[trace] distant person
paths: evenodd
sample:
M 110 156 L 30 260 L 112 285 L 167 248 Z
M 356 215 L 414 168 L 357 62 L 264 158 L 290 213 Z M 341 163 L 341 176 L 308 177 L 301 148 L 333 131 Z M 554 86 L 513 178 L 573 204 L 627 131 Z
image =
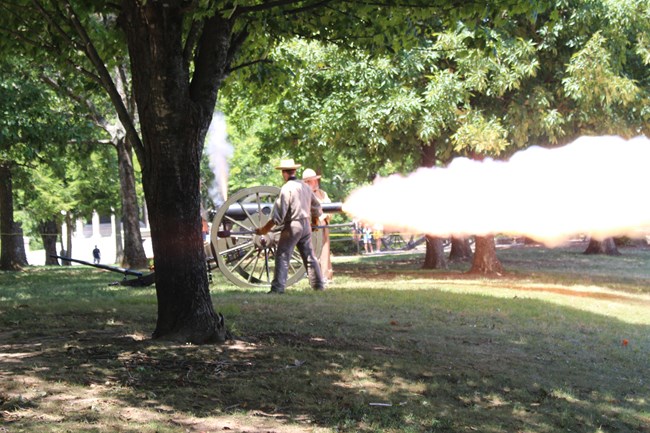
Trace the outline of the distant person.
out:
M 356 250 L 356 254 L 361 254 L 361 243 L 363 242 L 362 235 L 363 230 L 363 226 L 358 219 L 353 219 L 352 224 L 352 238 L 355 245 Z
M 202 218 L 202 235 L 203 241 L 206 241 L 208 239 L 210 232 L 208 221 L 204 218 Z
M 324 290 L 326 285 L 322 276 L 320 267 L 312 247 L 312 234 L 311 221 L 316 222 L 322 213 L 322 208 L 309 186 L 296 178 L 296 170 L 302 165 L 294 163 L 293 159 L 282 160 L 276 169 L 281 170 L 285 182 L 276 200 L 271 218 L 265 225 L 256 229 L 256 235 L 262 235 L 267 234 L 273 226 L 282 226 L 280 237 L 275 254 L 275 268 L 270 293 L 284 293 L 288 276 L 289 267 L 294 248 L 297 247 L 308 274 L 310 286 L 315 290 Z
M 375 249 L 376 253 L 381 251 L 382 240 L 383 234 L 383 226 L 380 224 L 375 224 L 373 227 L 373 231 L 372 235 L 375 241 L 376 246 Z
M 372 230 L 368 225 L 364 224 L 363 223 L 362 230 L 362 238 L 364 246 L 364 249 L 366 253 L 373 253 L 373 239 Z
M 322 247 L 319 259 L 319 262 L 323 276 L 328 282 L 331 282 L 333 278 L 333 270 L 331 258 L 329 228 L 323 227 L 322 230 Z M 302 180 L 311 188 L 319 203 L 332 203 L 328 195 L 324 190 L 320 189 L 319 179 L 321 179 L 321 175 L 317 175 L 313 169 L 308 168 L 303 171 Z M 323 213 L 317 222 L 319 226 L 327 226 L 331 219 L 331 215 Z
M 99 249 L 96 244 L 95 247 L 92 252 L 93 256 L 93 263 L 95 264 L 100 264 L 101 254 Z

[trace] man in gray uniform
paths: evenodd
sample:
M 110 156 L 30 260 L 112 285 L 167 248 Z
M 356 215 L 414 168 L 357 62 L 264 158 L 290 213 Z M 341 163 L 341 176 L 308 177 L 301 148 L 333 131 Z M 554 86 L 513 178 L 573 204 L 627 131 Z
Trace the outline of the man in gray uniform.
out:
M 270 220 L 263 226 L 255 230 L 257 235 L 267 234 L 274 225 L 283 226 L 280 235 L 275 257 L 275 270 L 270 293 L 284 293 L 290 261 L 295 247 L 297 247 L 308 274 L 310 286 L 315 290 L 323 290 L 325 286 L 318 261 L 313 251 L 311 237 L 312 232 L 311 221 L 317 221 L 322 214 L 321 206 L 310 187 L 295 177 L 296 171 L 301 165 L 294 163 L 293 159 L 283 160 L 276 169 L 281 170 L 285 182 L 275 203 L 273 214 Z

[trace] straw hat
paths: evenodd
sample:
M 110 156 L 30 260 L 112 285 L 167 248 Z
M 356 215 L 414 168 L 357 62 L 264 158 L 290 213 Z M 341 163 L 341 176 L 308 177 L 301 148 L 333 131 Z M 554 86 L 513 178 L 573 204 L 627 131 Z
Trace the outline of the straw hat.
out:
M 279 170 L 294 170 L 302 166 L 300 165 L 302 164 L 296 164 L 293 159 L 286 159 L 281 161 L 279 165 L 279 166 L 274 167 Z
M 308 180 L 319 179 L 322 177 L 321 176 L 316 174 L 314 170 L 310 168 L 306 168 L 303 172 L 302 176 L 302 180 Z

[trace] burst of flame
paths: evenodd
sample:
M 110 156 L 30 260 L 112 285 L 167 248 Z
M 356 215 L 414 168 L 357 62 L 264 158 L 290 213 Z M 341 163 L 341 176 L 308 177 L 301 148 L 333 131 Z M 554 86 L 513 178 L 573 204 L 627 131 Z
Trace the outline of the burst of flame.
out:
M 598 137 L 583 137 L 563 147 L 550 149 L 535 146 L 515 154 L 507 161 L 455 159 L 446 168 L 422 168 L 407 176 L 394 175 L 376 180 L 374 184 L 354 190 L 343 205 L 343 210 L 358 219 L 371 224 L 377 223 L 393 229 L 442 236 L 503 234 L 527 236 L 555 247 L 576 234 L 584 234 L 597 239 L 626 235 L 636 238 L 650 232 L 650 201 L 646 196 L 650 178 L 650 141 L 645 136 L 627 140 L 615 136 Z

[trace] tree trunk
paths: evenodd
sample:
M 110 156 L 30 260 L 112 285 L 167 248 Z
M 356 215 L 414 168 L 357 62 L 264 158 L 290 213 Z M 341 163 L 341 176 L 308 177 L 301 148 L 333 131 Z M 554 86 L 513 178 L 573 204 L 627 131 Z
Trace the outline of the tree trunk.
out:
M 25 254 L 22 230 L 18 224 L 14 221 L 13 196 L 13 189 L 11 167 L 7 164 L 0 164 L 0 269 L 8 271 L 17 271 L 22 269 L 22 267 L 27 265 Z
M 472 251 L 470 241 L 470 239 L 466 237 L 461 237 L 451 236 L 451 248 L 449 256 L 449 260 L 455 262 L 468 262 L 472 257 Z
M 72 258 L 72 238 L 73 222 L 71 212 L 66 212 L 64 219 L 64 223 L 66 227 L 66 239 L 64 240 L 62 235 L 61 241 L 62 249 L 60 256 Z M 71 266 L 73 262 L 62 260 L 61 264 L 64 266 Z M 65 240 L 65 248 L 63 246 Z
M 121 212 L 116 212 L 114 216 L 115 218 L 115 245 L 116 251 L 115 262 L 121 264 L 125 262 L 124 253 L 124 245 L 122 235 L 123 230 L 122 225 L 122 217 Z M 124 265 L 121 266 L 125 267 Z
M 121 266 L 125 268 L 129 268 L 142 269 L 147 267 L 148 262 L 142 242 L 142 236 L 140 231 L 138 206 L 135 182 L 135 173 L 133 165 L 133 157 L 132 146 L 125 137 L 118 141 L 116 146 L 118 155 L 119 173 L 122 205 L 121 216 L 122 227 L 124 231 L 124 245 Z
M 125 30 L 131 60 L 134 93 L 136 97 L 142 133 L 141 161 L 144 191 L 149 212 L 154 258 L 158 316 L 154 337 L 201 343 L 223 341 L 226 334 L 222 316 L 216 315 L 210 296 L 206 259 L 203 246 L 200 206 L 200 158 L 206 133 L 211 120 L 219 85 L 224 76 L 231 32 L 230 23 L 220 19 L 218 13 L 207 23 L 201 40 L 193 78 L 190 85 L 189 71 L 184 62 L 182 41 L 183 15 L 179 2 L 142 2 L 123 0 L 120 23 Z
M 587 247 L 583 254 L 603 254 L 615 256 L 621 255 L 612 237 L 599 241 L 591 238 Z
M 22 223 L 14 221 L 14 228 L 13 232 L 15 233 L 18 240 L 16 246 L 15 245 L 16 251 L 16 257 L 21 266 L 27 266 L 28 264 L 24 241 L 24 233 L 22 227 Z
M 426 247 L 426 251 L 424 263 L 421 269 L 446 269 L 448 268 L 444 253 L 443 238 L 426 235 L 425 237 L 427 246 Z
M 39 230 L 44 247 L 45 253 L 45 265 L 60 265 L 57 259 L 50 256 L 57 255 L 58 223 L 51 218 L 50 220 L 40 222 L 39 226 Z
M 447 269 L 447 263 L 444 254 L 444 246 L 441 238 L 427 235 L 425 237 L 425 259 L 421 269 Z M 423 167 L 431 168 L 435 166 L 437 161 L 436 152 L 436 141 L 426 144 L 423 143 L 420 147 L 421 165 Z
M 486 236 L 475 236 L 475 251 L 472 266 L 468 273 L 473 274 L 496 275 L 501 275 L 504 271 L 503 267 L 496 255 L 496 248 L 493 235 Z

